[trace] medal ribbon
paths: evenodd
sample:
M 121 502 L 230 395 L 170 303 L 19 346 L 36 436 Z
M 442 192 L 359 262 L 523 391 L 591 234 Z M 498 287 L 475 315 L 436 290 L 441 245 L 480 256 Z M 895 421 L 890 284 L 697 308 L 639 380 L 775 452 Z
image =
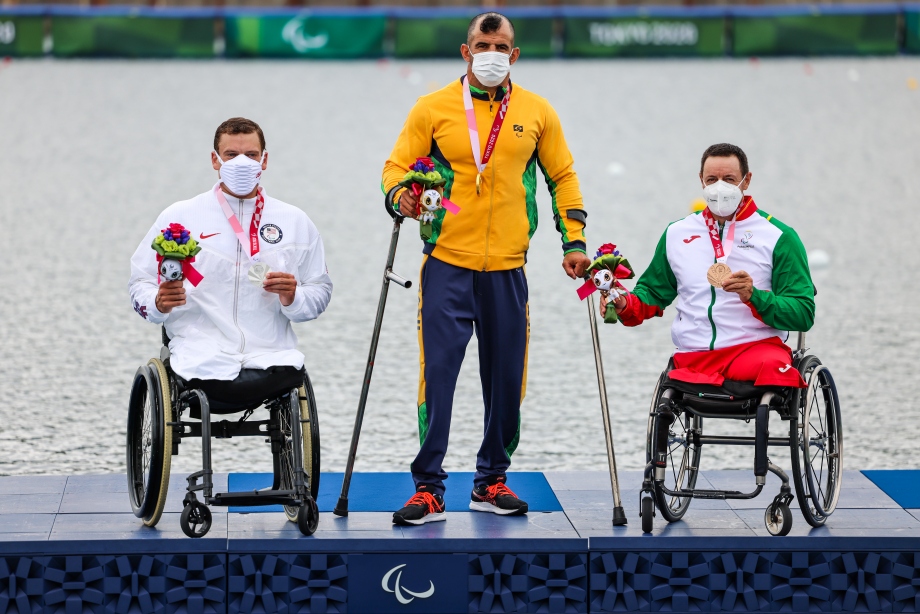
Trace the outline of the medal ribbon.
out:
M 255 209 L 252 218 L 248 240 L 240 223 L 220 188 L 220 182 L 213 187 L 215 195 L 224 213 L 246 254 L 254 262 L 259 261 L 260 246 L 258 237 L 259 225 L 265 204 L 263 187 L 259 186 L 256 198 Z
M 462 86 L 465 112 L 468 126 L 474 161 L 477 168 L 476 187 L 478 195 L 480 191 L 481 175 L 489 161 L 493 152 L 506 115 L 510 99 L 511 87 L 509 83 L 491 128 L 484 151 L 480 158 L 480 142 L 475 113 L 469 84 L 467 79 Z
M 733 248 L 733 243 L 735 227 L 735 223 L 737 216 L 737 212 L 732 218 L 729 224 L 726 234 L 726 238 L 727 246 L 723 246 L 723 242 L 720 237 L 718 225 L 708 208 L 703 211 L 703 216 L 708 229 L 708 233 L 712 243 L 715 255 L 716 261 L 723 264 L 726 262 Z

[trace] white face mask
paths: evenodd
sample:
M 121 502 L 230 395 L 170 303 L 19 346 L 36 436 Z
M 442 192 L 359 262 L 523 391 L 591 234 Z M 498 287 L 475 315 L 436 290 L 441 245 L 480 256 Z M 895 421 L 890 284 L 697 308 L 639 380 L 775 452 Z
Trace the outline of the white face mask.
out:
M 480 52 L 472 55 L 472 72 L 480 82 L 487 87 L 492 87 L 500 85 L 510 71 L 510 55 L 499 52 Z
M 703 188 L 704 196 L 707 206 L 713 214 L 722 217 L 727 217 L 731 215 L 735 212 L 742 200 L 743 194 L 739 186 L 720 180 Z
M 262 173 L 262 163 L 267 152 L 264 152 L 261 161 L 254 160 L 244 155 L 240 154 L 226 162 L 221 159 L 220 155 L 215 152 L 220 165 L 220 180 L 232 194 L 242 196 L 250 194 L 259 183 Z

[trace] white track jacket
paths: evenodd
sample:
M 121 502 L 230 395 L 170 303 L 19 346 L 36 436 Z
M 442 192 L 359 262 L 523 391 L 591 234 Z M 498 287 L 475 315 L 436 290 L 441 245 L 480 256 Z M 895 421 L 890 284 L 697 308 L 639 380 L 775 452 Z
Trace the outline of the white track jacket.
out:
M 294 274 L 298 281 L 294 303 L 287 307 L 282 306 L 278 296 L 252 284 L 247 277 L 251 263 L 247 249 L 245 254 L 212 190 L 172 205 L 162 212 L 132 255 L 129 288 L 132 305 L 138 314 L 151 323 L 164 324 L 170 338 L 171 366 L 176 373 L 186 379 L 232 380 L 245 368 L 264 369 L 274 366 L 304 366 L 304 356 L 297 348 L 297 340 L 290 323 L 315 319 L 324 311 L 330 300 L 333 286 L 327 271 L 322 240 L 316 227 L 302 210 L 266 195 L 259 231 L 260 257 L 274 271 Z M 182 223 L 202 248 L 193 265 L 204 277 L 197 287 L 185 282 L 186 304 L 164 315 L 154 306 L 158 287 L 156 252 L 150 247 L 154 237 L 171 223 Z M 247 235 L 255 206 L 255 199 L 239 199 L 224 193 Z
M 758 208 L 750 196 L 746 196 L 743 207 L 737 216 L 733 248 L 726 262 L 733 271 L 745 270 L 752 277 L 754 288 L 750 303 L 743 303 L 738 295 L 710 285 L 705 275 L 716 259 L 703 214 L 696 213 L 669 225 L 660 240 L 651 263 L 638 281 L 633 292 L 642 304 L 633 300 L 620 318 L 624 325 L 633 327 L 649 316 L 658 315 L 676 299 L 677 313 L 672 325 L 672 339 L 678 352 L 693 352 L 719 349 L 775 337 L 785 341 L 789 331 L 807 331 L 813 326 L 815 310 L 814 291 L 804 247 L 795 231 Z

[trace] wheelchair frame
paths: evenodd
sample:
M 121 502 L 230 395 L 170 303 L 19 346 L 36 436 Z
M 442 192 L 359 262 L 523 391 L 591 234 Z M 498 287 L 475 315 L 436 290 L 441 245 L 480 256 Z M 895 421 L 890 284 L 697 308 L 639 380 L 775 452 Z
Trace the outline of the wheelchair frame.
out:
M 807 522 L 814 527 L 822 526 L 836 507 L 842 479 L 842 432 L 839 400 L 830 371 L 814 356 L 806 355 L 805 334 L 799 331 L 797 348 L 793 354 L 793 368 L 799 370 L 808 385 L 805 389 L 768 390 L 740 398 L 722 394 L 695 391 L 692 397 L 675 387 L 662 386 L 672 365 L 659 378 L 649 416 L 647 448 L 647 464 L 640 496 L 640 510 L 643 532 L 652 532 L 656 506 L 669 523 L 683 518 L 692 499 L 753 499 L 763 491 L 768 470 L 783 481 L 779 492 L 765 511 L 765 526 L 772 535 L 786 535 L 791 530 L 792 520 L 789 506 L 794 498 L 787 474 L 768 459 L 768 446 L 788 446 L 791 452 L 793 480 L 800 508 Z M 703 445 L 747 445 L 755 447 L 755 488 L 752 492 L 700 489 L 695 488 Z M 703 418 L 755 421 L 755 437 L 703 435 Z M 790 422 L 790 436 L 772 438 L 769 433 L 769 412 L 777 409 L 780 419 Z M 685 450 L 676 472 L 671 452 L 674 442 Z M 817 414 L 818 428 L 812 426 L 812 406 L 822 398 L 824 415 Z M 811 449 L 816 448 L 821 456 L 821 477 L 815 474 Z M 673 488 L 665 484 L 669 461 L 672 466 Z M 815 483 L 822 480 L 826 461 L 827 475 L 825 487 Z M 684 434 L 677 434 L 671 427 L 677 423 Z M 726 402 L 736 405 L 725 410 Z
M 246 404 L 227 413 L 244 413 L 238 420 L 211 421 L 211 405 L 204 391 L 194 388 L 180 390 L 179 383 L 169 367 L 168 338 L 163 330 L 164 343 L 160 359 L 152 359 L 136 371 L 129 404 L 126 453 L 127 458 L 129 497 L 133 511 L 148 526 L 155 526 L 162 516 L 169 484 L 171 456 L 177 455 L 182 438 L 202 438 L 202 469 L 188 476 L 180 527 L 188 537 L 203 537 L 211 527 L 211 513 L 207 506 L 242 506 L 283 505 L 288 519 L 297 523 L 302 534 L 311 535 L 318 526 L 319 515 L 316 501 L 319 485 L 320 443 L 315 399 L 309 377 L 304 369 L 303 385 L 285 392 L 276 393 L 259 405 Z M 271 446 L 273 461 L 273 483 L 270 489 L 241 492 L 214 493 L 210 438 L 227 439 L 234 437 L 267 436 Z M 268 420 L 247 420 L 261 405 L 269 410 Z M 181 419 L 185 411 L 194 419 L 195 409 L 200 410 L 200 419 L 193 422 Z

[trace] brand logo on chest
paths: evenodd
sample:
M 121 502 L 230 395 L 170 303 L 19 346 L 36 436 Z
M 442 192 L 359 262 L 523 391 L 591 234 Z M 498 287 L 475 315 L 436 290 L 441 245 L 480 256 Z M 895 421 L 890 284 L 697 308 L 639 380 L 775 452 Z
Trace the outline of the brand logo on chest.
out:
M 753 233 L 747 230 L 743 235 L 740 240 L 739 249 L 751 249 L 755 247 L 755 246 L 752 242 Z

